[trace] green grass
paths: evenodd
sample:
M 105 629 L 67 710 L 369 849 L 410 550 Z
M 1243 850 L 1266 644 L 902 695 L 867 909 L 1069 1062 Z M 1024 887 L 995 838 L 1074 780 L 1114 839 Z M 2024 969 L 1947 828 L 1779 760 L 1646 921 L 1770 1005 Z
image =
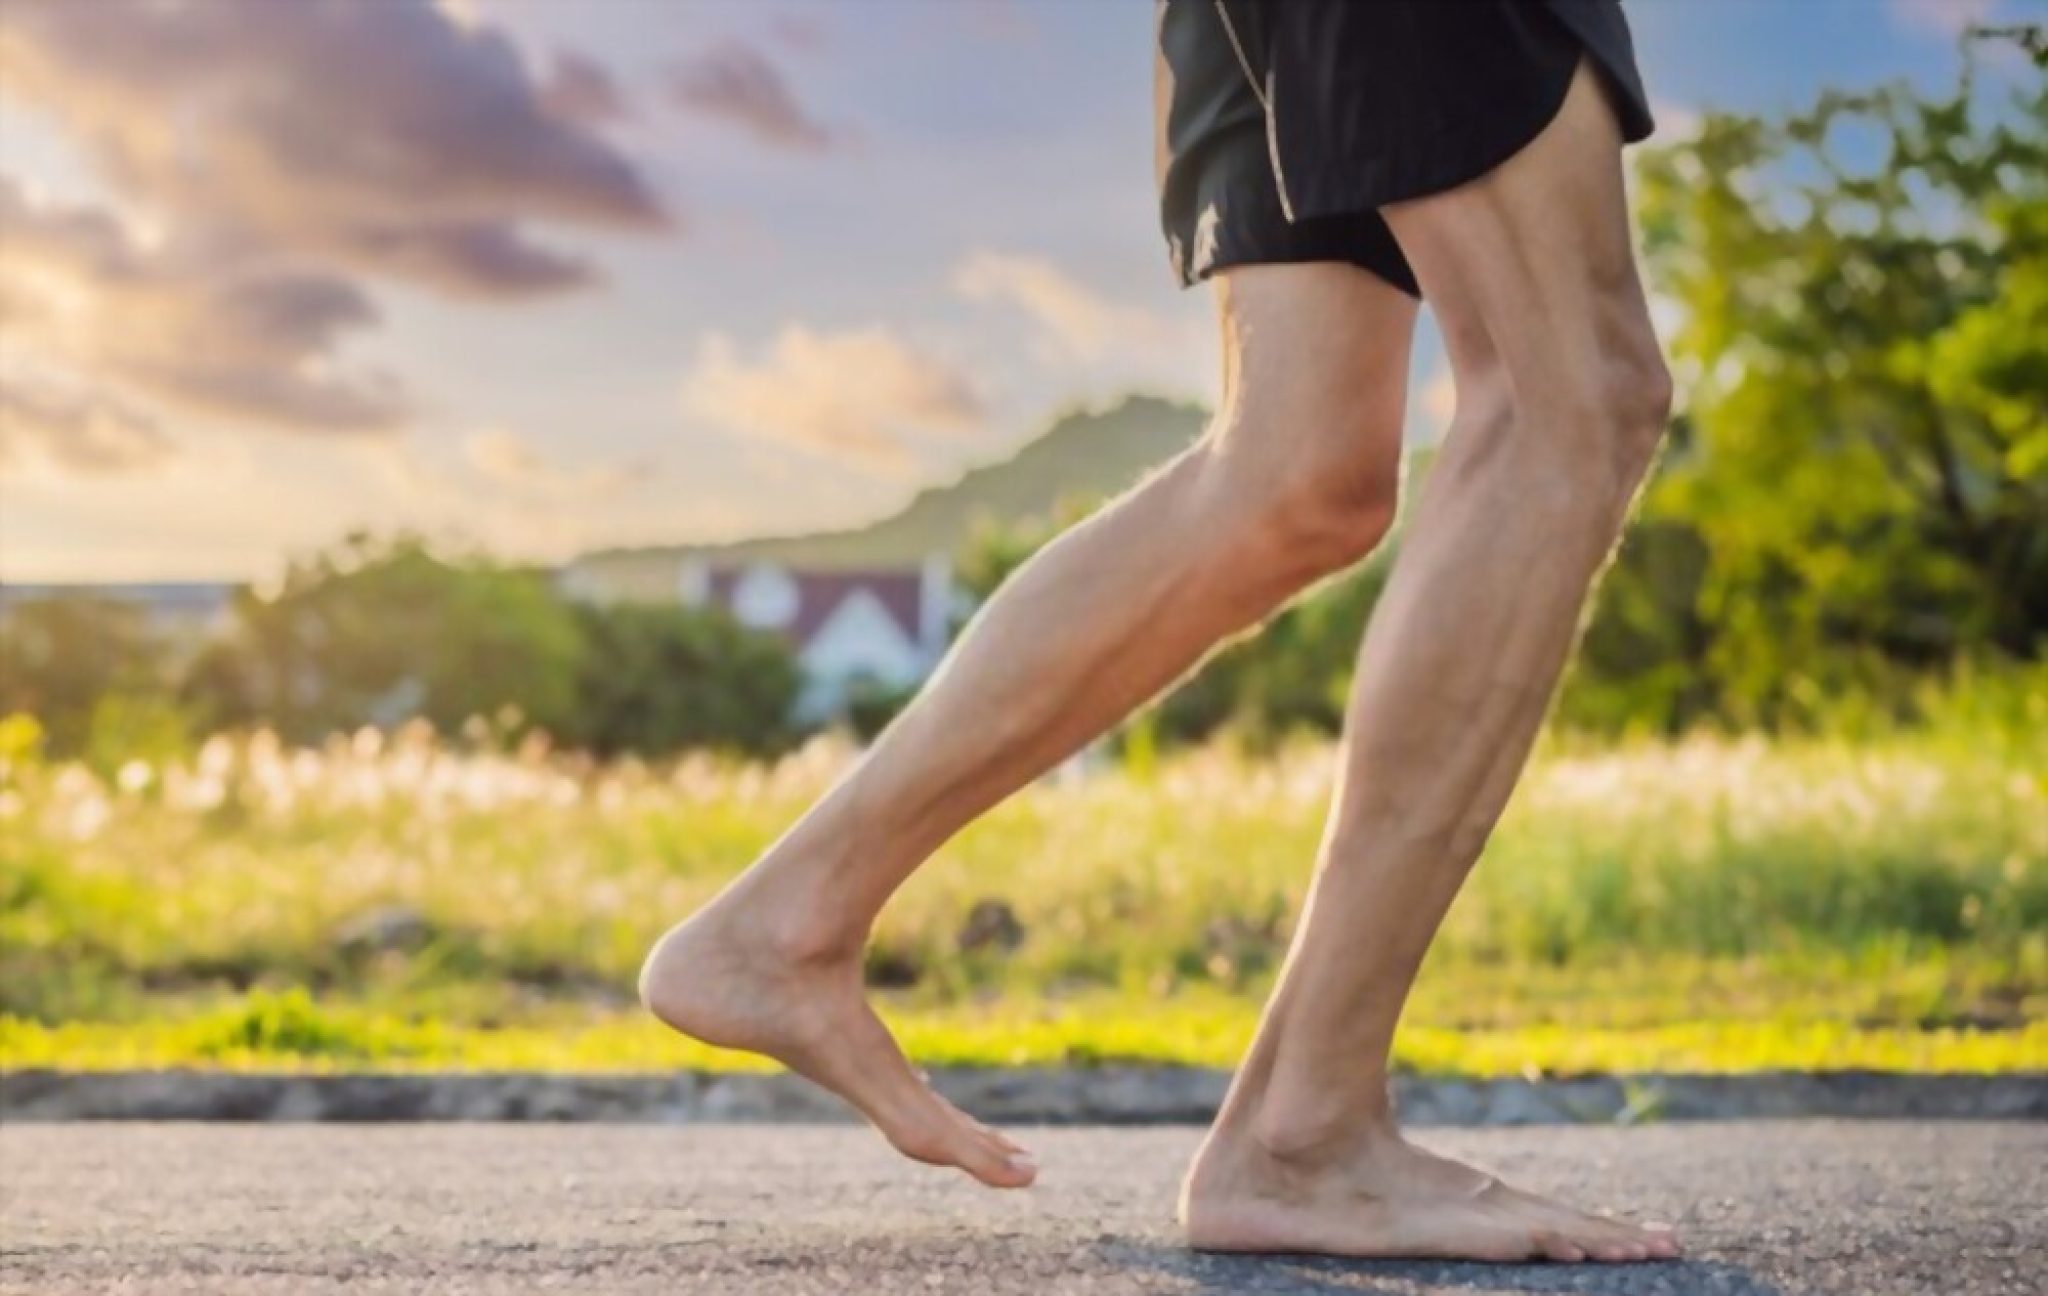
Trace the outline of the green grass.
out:
M 629 992 L 640 954 L 661 928 L 709 895 L 789 823 L 847 757 L 827 744 L 770 769 L 708 761 L 595 768 L 571 756 L 457 751 L 420 734 L 294 753 L 262 739 L 213 742 L 187 762 L 99 776 L 34 759 L 17 730 L 0 737 L 0 1061 L 8 1065 L 417 1066 L 619 1069 L 744 1063 L 666 1037 L 635 1014 Z M 1406 1066 L 1448 1072 L 1877 1067 L 1922 1070 L 2048 1069 L 2048 716 L 2013 712 L 1846 740 L 1699 739 L 1602 747 L 1548 743 L 1431 954 L 1399 1048 Z M 975 1064 L 1132 1059 L 1228 1064 L 1243 1046 L 1297 915 L 1329 785 L 1331 751 L 1308 744 L 1258 759 L 1221 747 L 1034 787 L 951 844 L 884 915 L 870 966 L 890 1014 L 921 1061 Z M 968 913 L 987 900 L 1013 912 L 1022 942 L 961 950 Z M 348 937 L 377 913 L 392 919 L 383 942 Z
M 706 1047 L 678 1037 L 634 1013 L 493 1029 L 406 1020 L 359 1009 L 316 1006 L 303 992 L 288 992 L 174 1020 L 53 1025 L 0 1018 L 0 1053 L 11 1067 L 102 1069 L 193 1067 L 261 1071 L 408 1070 L 639 1072 L 687 1068 L 721 1071 L 765 1070 L 762 1059 Z M 1398 1069 L 1433 1075 L 1483 1076 L 1845 1069 L 1982 1073 L 2048 1069 L 2048 1022 L 2008 1030 L 1936 1029 L 1783 1018 L 1607 1026 L 1560 1025 L 1405 1028 L 1395 1049 Z M 916 1062 L 931 1066 L 1096 1066 L 1130 1062 L 1230 1067 L 1244 1051 L 1256 1019 L 1256 1005 L 1243 999 L 1195 995 L 1161 1005 L 1097 996 L 1061 1005 L 1003 1001 L 963 1008 L 887 1012 L 891 1024 Z

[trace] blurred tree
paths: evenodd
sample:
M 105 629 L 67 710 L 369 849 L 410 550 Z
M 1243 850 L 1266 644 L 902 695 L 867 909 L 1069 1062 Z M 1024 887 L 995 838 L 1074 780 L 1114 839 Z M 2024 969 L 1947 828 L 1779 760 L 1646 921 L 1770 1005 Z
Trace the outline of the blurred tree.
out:
M 576 618 L 542 572 L 504 567 L 478 560 L 450 564 L 413 536 L 384 540 L 356 534 L 334 549 L 291 566 L 279 591 L 267 597 L 245 592 L 237 600 L 235 633 L 196 661 L 185 689 L 216 724 L 266 723 L 293 739 L 306 740 L 366 724 L 390 724 L 417 715 L 452 733 L 472 716 L 497 717 L 509 706 L 519 712 L 511 728 L 532 724 L 557 732 L 574 719 L 583 641 Z
M 691 747 L 711 747 L 767 755 L 786 748 L 796 735 L 788 720 L 802 682 L 796 658 L 779 638 L 745 627 L 721 611 L 644 603 L 576 607 L 585 648 L 576 683 L 577 706 L 560 734 L 568 740 L 605 756 L 629 751 L 653 756 Z
M 1644 505 L 1648 520 L 1691 529 L 1702 547 L 1696 607 L 1672 609 L 1652 636 L 1693 657 L 1725 713 L 1738 720 L 1794 719 L 1813 700 L 1983 651 L 2034 658 L 2048 635 L 2048 313 L 2048 86 L 2034 73 L 2005 110 L 1994 110 L 1969 63 L 1955 91 L 1927 99 L 1902 84 L 1863 94 L 1827 92 L 1813 109 L 1781 121 L 1713 114 L 1692 140 L 1644 155 L 1637 194 L 1652 277 L 1682 318 L 1672 343 L 1688 416 Z M 1625 555 L 1606 597 L 1640 631 L 1656 622 Z M 1670 656 L 1640 652 L 1636 673 L 1667 672 Z M 1662 686 L 1673 699 L 1690 694 L 1685 680 Z
M 1701 611 L 1701 591 L 1710 557 L 1700 533 L 1682 521 L 1646 516 L 1633 523 L 1600 586 L 1556 707 L 1556 720 L 1565 726 L 1602 732 L 1673 732 L 1715 714 L 1721 696 L 1703 664 L 1713 633 Z
M 1369 616 L 1382 591 L 1396 551 L 1390 540 L 1366 563 L 1328 581 L 1271 618 L 1262 628 L 1224 647 L 1157 704 L 1158 737 L 1171 741 L 1196 740 L 1224 727 L 1261 747 L 1299 732 L 1335 734 L 1342 726 L 1353 665 Z
M 109 694 L 166 694 L 166 645 L 152 632 L 142 608 L 113 600 L 67 596 L 28 600 L 12 608 L 0 626 L 0 714 L 19 712 L 38 717 L 53 755 L 68 756 L 82 752 L 91 737 L 94 711 Z
M 38 717 L 53 756 L 83 756 L 110 770 L 128 758 L 164 756 L 186 745 L 193 727 L 270 726 L 295 742 L 420 716 L 448 735 L 481 717 L 502 735 L 536 727 L 604 753 L 665 754 L 684 747 L 717 746 L 759 754 L 782 750 L 793 738 L 788 716 L 800 684 L 798 665 L 780 640 L 747 630 L 720 612 L 656 606 L 577 606 L 560 599 L 544 571 L 503 566 L 480 558 L 444 559 L 413 536 L 385 540 L 357 534 L 330 551 L 294 564 L 274 594 L 238 594 L 233 631 L 182 664 L 132 604 L 69 597 L 21 603 L 0 626 L 0 716 L 16 711 Z

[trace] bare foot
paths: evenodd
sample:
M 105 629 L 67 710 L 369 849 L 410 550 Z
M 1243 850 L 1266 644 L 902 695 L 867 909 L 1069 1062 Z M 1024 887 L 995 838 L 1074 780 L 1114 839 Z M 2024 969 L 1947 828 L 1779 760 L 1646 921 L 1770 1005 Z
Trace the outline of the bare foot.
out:
M 652 1013 L 671 1028 L 712 1045 L 764 1054 L 841 1097 L 867 1117 L 901 1153 L 924 1163 L 958 1167 L 989 1186 L 1018 1189 L 1034 1182 L 1037 1164 L 1024 1149 L 970 1117 L 938 1095 L 912 1067 L 864 998 L 858 954 L 808 958 L 787 954 L 748 912 L 750 901 L 730 890 L 689 920 L 668 932 L 651 951 L 641 972 L 641 998 Z
M 1191 1245 L 1198 1250 L 1500 1261 L 1633 1261 L 1675 1259 L 1680 1249 L 1672 1233 L 1583 1212 L 1509 1186 L 1481 1171 L 1418 1149 L 1388 1126 L 1350 1142 L 1340 1155 L 1276 1155 L 1250 1136 L 1216 1130 L 1201 1149 L 1183 1187 L 1179 1214 Z

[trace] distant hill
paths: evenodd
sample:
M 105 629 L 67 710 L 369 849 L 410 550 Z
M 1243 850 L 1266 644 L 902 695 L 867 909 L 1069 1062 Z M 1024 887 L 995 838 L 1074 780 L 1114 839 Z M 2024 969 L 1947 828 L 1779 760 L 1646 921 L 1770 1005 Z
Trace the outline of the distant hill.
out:
M 985 519 L 1006 524 L 1050 515 L 1063 499 L 1075 496 L 1099 497 L 1124 489 L 1146 471 L 1192 443 L 1207 417 L 1199 407 L 1136 395 L 1108 411 L 1069 413 L 1005 461 L 972 469 L 951 484 L 924 489 L 903 510 L 863 527 L 720 544 L 602 551 L 578 560 L 576 566 L 590 572 L 690 554 L 720 566 L 764 560 L 811 568 L 892 567 L 916 563 L 930 553 L 955 551 Z

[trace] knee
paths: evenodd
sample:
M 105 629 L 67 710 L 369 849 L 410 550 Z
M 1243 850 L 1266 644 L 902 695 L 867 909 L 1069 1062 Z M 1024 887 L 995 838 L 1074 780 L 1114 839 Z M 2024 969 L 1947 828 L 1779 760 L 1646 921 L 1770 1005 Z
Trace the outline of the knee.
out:
M 1360 474 L 1323 481 L 1297 481 L 1269 500 L 1256 533 L 1274 564 L 1306 584 L 1358 564 L 1378 547 L 1392 527 L 1398 500 L 1398 470 Z
M 1609 432 L 1621 474 L 1632 484 L 1647 471 L 1667 431 L 1673 407 L 1674 389 L 1671 373 L 1652 340 L 1629 357 L 1612 364 L 1608 378 L 1607 406 L 1610 412 Z
M 1218 445 L 1207 447 L 1213 497 L 1221 502 L 1216 517 L 1232 519 L 1221 531 L 1253 581 L 1275 585 L 1281 596 L 1359 562 L 1381 543 L 1393 523 L 1399 494 L 1399 423 L 1387 427 L 1381 415 L 1349 410 L 1326 418 L 1312 444 L 1291 446 L 1291 452 L 1276 453 L 1269 447 Z
M 1541 461 L 1533 467 L 1539 479 L 1551 481 L 1582 504 L 1589 493 L 1624 508 L 1651 467 L 1668 425 L 1674 397 L 1670 372 L 1653 344 L 1612 353 L 1599 365 L 1575 377 L 1528 384 L 1517 390 L 1501 412 L 1501 422 L 1512 426 L 1511 437 L 1528 442 L 1527 448 Z

